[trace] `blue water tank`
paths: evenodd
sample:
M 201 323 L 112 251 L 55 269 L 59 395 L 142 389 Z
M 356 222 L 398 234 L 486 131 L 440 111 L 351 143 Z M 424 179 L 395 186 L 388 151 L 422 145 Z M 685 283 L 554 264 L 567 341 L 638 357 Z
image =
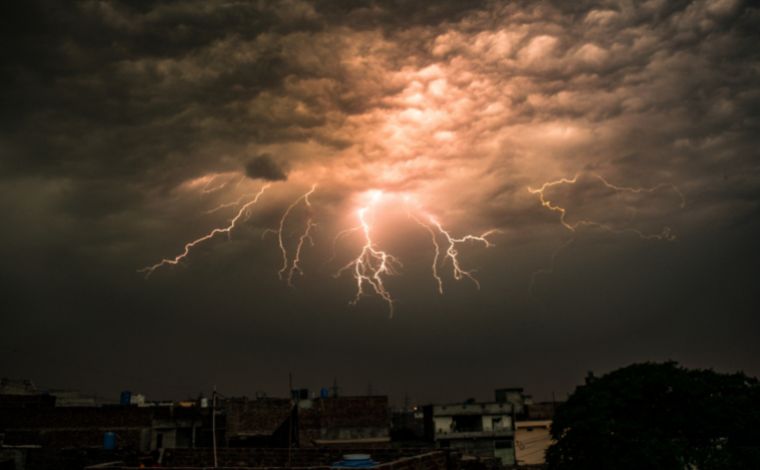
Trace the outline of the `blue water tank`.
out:
M 342 460 L 333 463 L 331 467 L 342 468 L 371 468 L 376 466 L 379 462 L 374 461 L 369 454 L 345 454 Z
M 329 397 L 329 389 L 323 387 L 323 388 L 320 389 L 320 398 L 325 399 Z
M 116 447 L 116 434 L 113 432 L 106 432 L 104 435 L 104 439 L 103 443 L 104 449 L 111 450 L 115 449 Z
M 129 406 L 131 401 L 131 391 L 122 391 L 120 395 L 120 405 L 123 406 Z

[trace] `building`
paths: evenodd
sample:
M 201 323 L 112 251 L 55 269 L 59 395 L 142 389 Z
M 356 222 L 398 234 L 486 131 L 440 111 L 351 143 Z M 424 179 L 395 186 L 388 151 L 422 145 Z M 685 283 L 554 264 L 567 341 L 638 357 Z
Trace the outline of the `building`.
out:
M 221 404 L 224 414 L 226 442 L 229 447 L 321 447 L 328 446 L 351 447 L 386 447 L 390 445 L 390 416 L 387 396 L 328 396 L 312 397 L 306 390 L 297 390 L 292 399 L 262 397 L 254 399 L 242 398 L 227 398 Z
M 316 446 L 363 447 L 386 447 L 390 445 L 390 410 L 387 396 L 329 396 L 310 399 L 299 399 L 297 416 L 298 444 L 302 447 Z
M 227 445 L 231 447 L 286 447 L 290 444 L 294 444 L 296 436 L 293 417 L 294 411 L 293 400 L 285 398 L 274 398 L 262 397 L 254 399 L 241 398 L 226 398 L 223 403 L 225 414 Z
M 455 450 L 466 456 L 482 459 L 493 458 L 500 460 L 503 465 L 511 465 L 515 464 L 514 445 L 514 425 L 515 407 L 512 403 L 500 402 L 477 403 L 472 400 L 464 403 L 439 405 L 427 405 L 424 409 L 426 436 L 435 443 L 436 447 Z
M 424 415 L 422 408 L 414 407 L 397 410 L 392 413 L 391 420 L 391 437 L 393 442 L 397 444 L 412 445 L 425 445 L 425 438 Z
M 517 415 L 523 413 L 525 404 L 530 402 L 530 396 L 525 394 L 523 388 L 517 387 L 513 387 L 509 388 L 502 388 L 494 390 L 495 401 L 501 403 L 511 403 L 515 405 L 515 410 Z
M 103 448 L 106 434 L 114 434 L 114 448 L 145 452 L 165 448 L 206 446 L 211 444 L 211 409 L 195 406 L 181 406 L 170 403 L 166 406 L 113 405 L 93 406 L 80 402 L 76 395 L 65 395 L 63 407 L 58 405 L 58 397 L 49 393 L 0 394 L 0 443 L 7 447 L 17 447 L 32 446 L 49 449 L 80 448 Z
M 477 402 L 471 399 L 463 403 L 440 405 L 429 405 L 423 408 L 424 413 L 425 433 L 428 440 L 434 442 L 437 447 L 457 450 L 467 457 L 475 458 L 479 460 L 496 459 L 503 465 L 512 465 L 516 464 L 515 451 L 515 423 L 518 417 L 524 415 L 528 398 L 524 393 L 522 388 L 498 388 L 494 392 L 495 402 Z
M 0 407 L 0 432 L 3 436 L 3 446 L 34 446 L 57 449 L 74 447 L 85 448 L 102 448 L 104 444 L 104 434 L 115 433 L 117 439 L 116 444 L 119 448 L 132 448 L 146 451 L 150 449 L 150 443 L 152 427 L 152 409 L 111 406 L 105 407 L 65 407 L 41 406 L 36 408 L 28 407 L 5 407 Z
M 525 406 L 525 412 L 519 416 L 516 425 L 515 445 L 517 465 L 541 465 L 545 463 L 545 455 L 548 448 L 553 442 L 550 432 L 553 417 L 557 402 L 541 402 L 539 403 L 531 403 Z
M 211 445 L 211 410 L 207 408 L 201 408 L 197 406 L 157 406 L 152 409 L 144 407 L 139 407 L 135 409 L 147 409 L 151 411 L 151 431 L 149 448 L 152 450 L 168 448 L 188 448 L 203 447 Z
M 516 463 L 519 465 L 540 465 L 545 463 L 545 457 L 546 451 L 552 442 L 550 432 L 551 420 L 528 420 L 526 421 L 516 421 L 516 428 L 515 441 Z
M 256 469 L 264 470 L 291 469 L 328 470 L 338 468 L 352 468 L 350 464 L 350 456 L 361 456 L 362 460 L 371 461 L 375 470 L 460 470 L 460 463 L 456 456 L 446 451 L 426 449 L 394 449 L 322 447 L 288 449 L 278 448 L 273 449 L 261 448 L 223 448 L 218 450 L 215 458 L 211 449 L 175 449 L 164 452 L 157 463 L 164 469 L 190 470 L 195 469 L 207 469 L 215 466 L 215 459 L 219 468 L 233 468 L 241 470 Z M 119 462 L 114 462 L 110 464 L 88 467 L 93 470 L 106 468 L 124 470 L 135 470 L 134 466 Z
M 12 395 L 16 396 L 21 395 L 38 395 L 41 393 L 30 379 L 13 379 L 4 377 L 0 379 L 0 395 Z
M 55 397 L 55 407 L 93 407 L 99 404 L 97 399 L 95 396 L 84 394 L 76 390 L 66 390 L 54 389 L 47 392 L 50 396 Z

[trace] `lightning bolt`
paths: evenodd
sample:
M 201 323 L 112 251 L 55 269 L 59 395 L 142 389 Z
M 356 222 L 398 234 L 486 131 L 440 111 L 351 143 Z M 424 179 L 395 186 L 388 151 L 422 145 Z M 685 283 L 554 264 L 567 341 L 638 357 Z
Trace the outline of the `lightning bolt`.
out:
M 434 256 L 431 267 L 431 272 L 434 279 L 436 280 L 438 292 L 442 295 L 444 293 L 443 286 L 443 281 L 438 272 L 438 267 L 440 255 L 440 246 L 438 242 L 438 238 L 435 232 L 430 225 L 426 224 L 413 215 L 408 215 L 421 226 L 427 230 L 431 237 L 431 241 L 434 247 Z
M 545 182 L 540 188 L 534 189 L 528 186 L 528 191 L 532 194 L 538 194 L 542 206 L 550 210 L 560 214 L 560 223 L 569 230 L 575 232 L 576 227 L 567 223 L 565 219 L 567 211 L 562 206 L 553 205 L 551 201 L 545 199 L 545 191 L 549 188 L 563 184 L 576 184 L 579 175 L 575 175 L 572 179 L 564 178 L 555 181 Z
M 452 272 L 453 276 L 456 280 L 460 280 L 464 277 L 469 278 L 480 290 L 480 282 L 473 276 L 471 271 L 467 271 L 461 268 L 456 247 L 457 245 L 471 241 L 480 242 L 487 248 L 494 246 L 487 238 L 490 235 L 497 233 L 497 230 L 490 230 L 480 235 L 466 235 L 460 238 L 452 237 L 450 233 L 434 218 L 430 217 L 431 222 L 445 238 L 448 244 L 444 257 L 450 259 L 452 266 Z
M 554 203 L 546 197 L 545 191 L 552 187 L 565 184 L 575 185 L 580 175 L 576 174 L 573 178 L 563 178 L 558 180 L 546 182 L 540 187 L 535 189 L 528 186 L 529 193 L 538 195 L 541 205 L 549 210 L 560 214 L 560 223 L 569 231 L 576 232 L 579 227 L 584 226 L 592 227 L 616 234 L 631 233 L 644 240 L 656 240 L 673 241 L 677 238 L 669 227 L 665 226 L 659 233 L 646 233 L 634 228 L 617 228 L 609 224 L 588 219 L 582 219 L 574 223 L 568 223 L 567 218 L 567 209 Z M 680 198 L 680 208 L 685 207 L 685 198 L 681 191 L 673 184 L 660 184 L 648 188 L 617 186 L 610 183 L 600 175 L 595 174 L 591 175 L 601 182 L 604 186 L 617 192 L 625 192 L 638 194 L 643 193 L 652 193 L 664 189 L 669 189 L 675 192 Z
M 304 243 L 308 240 L 311 246 L 314 247 L 314 242 L 310 234 L 311 231 L 316 225 L 310 217 L 306 223 L 306 228 L 299 238 L 299 239 L 295 253 L 290 270 L 288 272 L 287 281 L 289 286 L 293 287 L 292 280 L 293 276 L 296 271 L 299 275 L 303 275 L 304 273 L 300 266 L 300 259 L 302 250 Z
M 215 174 L 209 179 L 201 190 L 202 194 L 207 194 L 215 192 L 225 188 L 234 178 L 229 178 L 222 182 L 217 185 L 213 186 L 212 185 L 217 179 L 217 178 L 221 176 L 225 176 L 225 174 L 219 175 L 221 174 Z M 243 178 L 241 177 L 239 183 Z
M 245 199 L 247 195 L 243 195 L 236 200 L 228 203 L 223 203 L 215 207 L 204 212 L 204 214 L 211 214 L 217 212 L 226 208 L 238 206 Z
M 356 293 L 349 304 L 356 305 L 364 295 L 375 294 L 388 304 L 390 318 L 394 313 L 395 301 L 385 284 L 387 276 L 395 275 L 403 265 L 399 259 L 379 247 L 373 238 L 373 224 L 377 203 L 384 194 L 380 191 L 370 191 L 370 202 L 357 210 L 358 225 L 338 232 L 333 241 L 333 259 L 335 255 L 337 243 L 343 238 L 356 233 L 363 234 L 363 244 L 357 256 L 338 270 L 333 276 L 337 278 L 347 272 L 351 273 L 356 285 Z M 310 189 L 292 202 L 283 212 L 276 229 L 267 229 L 263 235 L 276 234 L 278 247 L 282 258 L 282 263 L 278 271 L 278 277 L 292 287 L 295 276 L 304 274 L 301 264 L 303 251 L 307 243 L 314 247 L 312 232 L 317 225 L 314 221 L 311 198 L 317 187 L 315 183 Z M 416 216 L 410 216 L 429 232 L 435 252 L 431 268 L 433 277 L 436 281 L 439 294 L 444 294 L 444 283 L 440 270 L 447 262 L 451 262 L 451 275 L 455 280 L 470 279 L 479 290 L 480 285 L 473 271 L 464 269 L 460 261 L 459 246 L 474 242 L 483 244 L 486 248 L 494 246 L 488 238 L 498 230 L 489 230 L 479 235 L 469 234 L 459 237 L 455 236 L 439 222 L 437 218 L 416 207 Z M 156 264 L 137 270 L 147 277 L 163 266 L 176 265 L 189 256 L 194 247 L 222 233 L 230 234 L 243 218 L 248 217 L 251 207 L 255 205 L 271 184 L 266 184 L 254 195 L 244 195 L 234 201 L 221 204 L 205 212 L 210 214 L 228 207 L 240 206 L 247 197 L 251 199 L 244 203 L 226 226 L 215 228 L 204 235 L 185 244 L 183 252 L 172 258 L 165 258 Z M 302 204 L 307 209 L 307 216 L 303 229 L 298 236 L 294 251 L 289 251 L 285 230 L 295 209 Z M 207 187 L 213 183 L 213 178 L 206 182 Z M 210 191 L 218 190 L 211 187 Z
M 617 228 L 610 224 L 588 219 L 582 219 L 570 224 L 567 220 L 567 209 L 553 202 L 546 197 L 546 191 L 550 188 L 564 184 L 573 185 L 577 183 L 580 175 L 576 174 L 573 178 L 562 178 L 557 180 L 546 182 L 539 188 L 527 188 L 530 193 L 539 196 L 539 201 L 543 207 L 560 215 L 560 222 L 563 227 L 572 232 L 573 236 L 556 249 L 552 255 L 549 267 L 539 269 L 532 274 L 529 292 L 531 296 L 539 276 L 553 273 L 555 268 L 556 260 L 560 253 L 575 241 L 575 234 L 579 228 L 583 226 L 595 228 L 615 234 L 631 233 L 643 240 L 675 241 L 677 237 L 672 232 L 671 228 L 666 226 L 658 233 L 646 233 L 635 228 Z M 634 194 L 651 193 L 663 190 L 669 190 L 677 194 L 680 199 L 679 207 L 684 208 L 686 204 L 685 196 L 675 185 L 668 183 L 663 183 L 650 187 L 637 187 L 621 186 L 613 184 L 599 174 L 590 175 L 599 181 L 606 187 L 618 193 L 630 193 Z
M 343 238 L 355 232 L 362 230 L 361 224 L 360 226 L 352 227 L 341 231 L 337 233 L 333 240 L 332 245 L 332 256 L 328 259 L 326 263 L 330 263 L 336 258 L 337 254 L 337 243 Z
M 427 218 L 430 224 L 425 223 L 415 216 L 411 216 L 415 221 L 429 232 L 435 252 L 431 268 L 432 274 L 437 283 L 439 295 L 444 293 L 443 282 L 438 272 L 439 260 L 441 257 L 441 246 L 438 241 L 439 235 L 443 236 L 447 244 L 441 264 L 447 260 L 450 260 L 452 267 L 452 275 L 455 280 L 460 280 L 466 277 L 472 281 L 479 290 L 480 288 L 480 283 L 474 276 L 472 271 L 465 270 L 461 267 L 459 259 L 459 253 L 457 249 L 457 245 L 472 241 L 481 243 L 487 248 L 495 246 L 486 237 L 500 232 L 497 230 L 489 230 L 480 235 L 473 235 L 469 234 L 459 238 L 453 237 L 449 231 L 445 229 L 442 225 L 435 217 L 428 215 Z M 437 235 L 433 227 L 438 231 Z
M 292 283 L 293 277 L 296 272 L 303 275 L 303 272 L 299 264 L 303 246 L 307 240 L 313 246 L 314 243 L 311 237 L 311 231 L 315 225 L 311 213 L 312 206 L 309 197 L 315 192 L 317 185 L 314 183 L 309 191 L 302 195 L 290 204 L 280 219 L 278 230 L 271 229 L 266 232 L 277 233 L 278 243 L 282 256 L 283 261 L 282 266 L 278 272 L 278 277 L 282 280 L 286 280 L 288 285 L 292 287 Z M 293 259 L 289 260 L 288 253 L 284 238 L 284 230 L 286 221 L 293 210 L 302 200 L 309 211 L 309 215 L 304 230 L 300 236 Z
M 669 189 L 677 194 L 680 199 L 680 208 L 685 208 L 686 204 L 686 199 L 682 192 L 674 184 L 668 183 L 661 183 L 653 187 L 648 188 L 619 186 L 609 183 L 605 178 L 597 174 L 592 175 L 602 182 L 607 187 L 616 191 L 634 193 L 638 194 L 641 193 L 652 193 L 664 189 Z
M 157 269 L 163 266 L 172 265 L 177 265 L 190 254 L 191 250 L 196 246 L 204 242 L 213 238 L 220 233 L 225 233 L 229 236 L 231 232 L 237 225 L 241 218 L 248 216 L 250 208 L 259 202 L 260 198 L 270 185 L 266 183 L 253 198 L 242 206 L 231 220 L 227 226 L 220 228 L 215 228 L 203 236 L 185 244 L 183 252 L 173 258 L 165 258 L 156 264 L 139 269 L 138 272 L 145 273 L 146 279 Z
M 389 316 L 392 317 L 394 312 L 394 300 L 384 285 L 383 276 L 394 275 L 399 267 L 403 266 L 399 260 L 385 251 L 379 249 L 374 242 L 371 235 L 371 226 L 366 217 L 371 205 L 379 199 L 381 192 L 374 192 L 370 205 L 358 209 L 359 226 L 345 231 L 346 233 L 361 230 L 364 236 L 364 244 L 359 255 L 336 272 L 335 277 L 341 276 L 344 272 L 351 271 L 356 283 L 356 294 L 350 305 L 356 305 L 365 292 L 365 284 L 369 286 L 372 290 L 388 304 Z

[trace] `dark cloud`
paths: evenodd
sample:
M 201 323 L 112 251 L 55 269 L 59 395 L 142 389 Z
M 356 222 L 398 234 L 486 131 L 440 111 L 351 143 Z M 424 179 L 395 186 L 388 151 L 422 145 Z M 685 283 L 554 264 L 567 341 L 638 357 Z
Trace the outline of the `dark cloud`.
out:
M 3 10 L 0 47 L 0 281 L 1 343 L 0 372 L 30 377 L 48 385 L 113 390 L 142 387 L 151 394 L 194 393 L 213 382 L 243 394 L 255 389 L 282 390 L 282 370 L 291 370 L 308 385 L 323 385 L 337 375 L 350 391 L 362 391 L 368 382 L 397 396 L 463 398 L 497 385 L 520 384 L 542 396 L 567 390 L 589 369 L 614 367 L 634 360 L 674 358 L 686 364 L 759 373 L 757 276 L 760 200 L 760 11 L 753 2 L 740 0 L 616 1 L 284 1 L 40 2 L 17 2 Z M 389 323 L 384 303 L 368 295 L 352 308 L 353 282 L 332 276 L 361 242 L 349 235 L 336 242 L 336 259 L 330 259 L 335 234 L 355 222 L 356 204 L 370 188 L 412 194 L 457 235 L 499 227 L 495 248 L 460 246 L 466 268 L 476 270 L 482 289 L 445 275 L 446 294 L 440 296 L 430 275 L 433 252 L 428 233 L 406 219 L 378 220 L 377 237 L 404 261 L 404 268 L 387 282 L 399 300 L 396 318 Z M 304 246 L 303 273 L 292 290 L 278 280 L 281 251 L 268 229 L 277 226 L 284 209 L 314 183 L 319 184 L 310 209 L 297 205 L 282 234 L 290 249 L 307 213 L 315 217 L 314 246 Z M 655 232 L 670 226 L 679 241 L 666 244 L 582 227 L 570 234 L 527 188 L 579 173 L 580 184 L 554 187 L 547 195 L 568 207 L 569 222 L 591 217 L 618 227 Z M 228 236 L 205 241 L 183 264 L 159 271 L 146 283 L 136 269 L 182 252 L 186 242 L 226 224 L 264 181 L 289 181 L 271 187 Z M 687 198 L 685 208 L 671 191 L 621 194 L 599 183 L 594 173 L 621 187 L 675 184 Z M 528 294 L 531 274 L 555 259 L 555 263 Z M 240 372 L 254 367 L 262 373 L 250 377 Z
M 255 179 L 262 179 L 266 181 L 283 181 L 287 179 L 287 174 L 284 168 L 277 163 L 269 154 L 263 154 L 253 158 L 245 164 L 245 173 L 248 178 Z

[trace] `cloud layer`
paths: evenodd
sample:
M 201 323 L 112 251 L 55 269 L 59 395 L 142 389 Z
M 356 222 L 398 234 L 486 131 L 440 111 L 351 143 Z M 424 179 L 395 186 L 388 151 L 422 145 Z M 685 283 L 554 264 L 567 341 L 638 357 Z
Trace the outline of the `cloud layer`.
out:
M 760 370 L 760 351 L 743 334 L 757 329 L 757 301 L 744 290 L 757 262 L 760 110 L 760 11 L 748 1 L 601 1 L 355 2 L 265 2 L 27 2 L 9 8 L 4 29 L 0 119 L 0 192 L 5 223 L 0 240 L 7 331 L 9 371 L 55 378 L 43 355 L 35 356 L 22 346 L 53 341 L 43 325 L 59 325 L 67 337 L 102 335 L 124 315 L 144 321 L 189 322 L 184 336 L 194 339 L 215 318 L 221 318 L 214 343 L 229 345 L 228 338 L 249 327 L 289 333 L 302 351 L 315 347 L 304 331 L 290 332 L 284 325 L 326 317 L 341 327 L 310 326 L 329 339 L 354 323 L 345 316 L 385 318 L 382 303 L 367 302 L 347 311 L 352 282 L 330 276 L 357 247 L 352 238 L 338 244 L 336 261 L 328 262 L 334 234 L 355 224 L 355 209 L 367 191 L 378 189 L 412 200 L 459 234 L 499 228 L 496 249 L 462 248 L 468 268 L 479 269 L 482 291 L 446 278 L 452 289 L 442 301 L 429 274 L 432 252 L 427 233 L 388 207 L 389 218 L 378 220 L 377 233 L 384 245 L 406 257 L 403 276 L 390 281 L 410 322 L 376 333 L 363 355 L 376 371 L 404 356 L 478 359 L 480 367 L 456 369 L 482 378 L 505 370 L 477 345 L 491 339 L 492 328 L 472 327 L 469 322 L 495 325 L 520 337 L 551 341 L 561 354 L 574 350 L 580 368 L 616 366 L 597 357 L 617 337 L 614 361 L 672 357 L 699 364 Z M 316 249 L 306 252 L 304 279 L 295 292 L 276 282 L 280 254 L 265 229 L 276 227 L 284 208 L 313 184 L 319 184 L 313 199 Z M 275 184 L 231 238 L 206 244 L 186 263 L 145 284 L 134 269 L 180 252 L 184 243 L 224 224 L 265 180 Z M 578 175 L 577 183 L 549 187 L 545 197 L 565 209 L 569 224 L 591 219 L 613 231 L 585 225 L 572 234 L 529 188 Z M 420 353 L 415 335 L 441 315 L 436 351 Z M 531 371 L 558 374 L 546 355 L 519 369 L 518 380 L 540 384 Z M 666 227 L 679 238 L 676 243 L 641 240 L 635 233 L 657 234 Z M 292 244 L 307 212 L 299 205 L 286 231 Z M 262 340 L 258 356 L 278 355 L 279 343 Z M 354 369 L 337 351 L 333 359 L 344 376 Z M 540 277 L 532 298 L 528 293 L 533 272 L 552 271 Z M 517 354 L 505 339 L 493 355 Z M 395 338 L 399 349 L 387 356 L 383 344 Z M 699 350 L 706 338 L 719 342 L 711 352 Z M 565 376 L 551 386 L 566 389 L 574 378 Z M 717 328 L 718 311 L 734 313 Z M 397 390 L 407 379 L 388 374 Z M 160 341 L 136 327 L 145 342 Z M 649 192 L 611 188 L 664 188 Z M 577 342 L 566 339 L 565 331 L 577 332 Z M 228 378 L 240 390 L 252 385 Z
M 280 181 L 288 179 L 285 171 L 274 161 L 270 155 L 266 154 L 262 154 L 251 159 L 245 166 L 245 172 L 246 176 L 252 179 L 262 179 L 268 181 Z

